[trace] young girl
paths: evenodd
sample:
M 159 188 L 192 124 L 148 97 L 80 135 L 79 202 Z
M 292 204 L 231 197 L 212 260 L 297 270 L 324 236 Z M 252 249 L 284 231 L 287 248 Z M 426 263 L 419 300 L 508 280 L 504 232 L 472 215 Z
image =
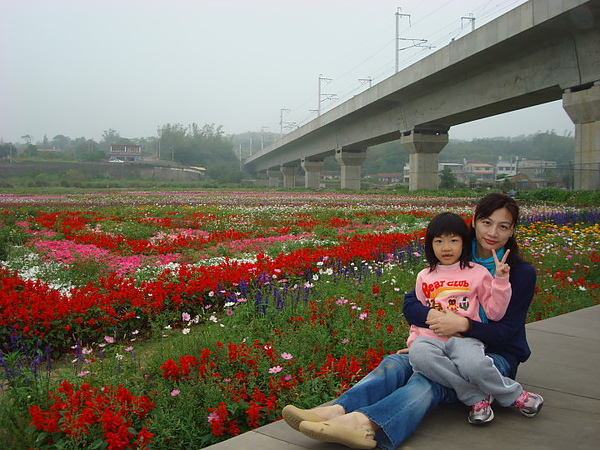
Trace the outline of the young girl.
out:
M 440 311 L 450 310 L 465 317 L 470 321 L 498 321 L 504 316 L 511 297 L 511 287 L 508 279 L 510 268 L 506 263 L 510 250 L 498 256 L 494 250 L 495 279 L 484 266 L 471 263 L 471 241 L 468 227 L 460 216 L 450 213 L 442 213 L 433 218 L 427 229 L 425 237 L 425 252 L 429 267 L 418 274 L 415 291 L 418 300 L 425 305 Z M 509 378 L 502 376 L 485 355 L 483 342 L 473 338 L 440 336 L 435 329 L 412 325 L 407 343 L 410 349 L 409 358 L 415 372 L 419 372 L 428 378 L 454 390 L 461 401 L 471 407 L 468 420 L 472 424 L 483 424 L 491 421 L 494 415 L 490 406 L 492 394 L 501 405 L 506 406 L 523 401 L 530 396 L 539 397 L 539 405 L 525 415 L 531 416 L 536 415 L 543 403 L 541 397 L 524 391 L 520 384 Z M 458 369 L 459 374 L 450 369 L 450 365 Z

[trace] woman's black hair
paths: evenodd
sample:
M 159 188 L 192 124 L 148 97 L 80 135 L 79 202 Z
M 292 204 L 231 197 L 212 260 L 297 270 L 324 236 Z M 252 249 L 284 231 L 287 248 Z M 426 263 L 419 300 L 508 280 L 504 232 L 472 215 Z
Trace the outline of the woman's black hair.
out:
M 425 253 L 426 259 L 430 266 L 430 271 L 434 270 L 440 261 L 435 255 L 433 248 L 433 239 L 445 235 L 454 235 L 459 236 L 462 240 L 462 251 L 459 260 L 461 269 L 470 267 L 471 255 L 471 235 L 467 226 L 463 218 L 456 214 L 447 212 L 436 215 L 431 221 L 426 229 L 425 238 Z
M 479 220 L 488 218 L 498 209 L 506 208 L 512 217 L 512 225 L 513 229 L 517 227 L 520 217 L 519 208 L 515 200 L 510 196 L 500 193 L 491 193 L 481 198 L 476 206 L 471 229 L 471 238 L 476 240 L 475 231 L 475 223 Z M 511 251 L 507 259 L 507 263 L 511 266 L 518 263 L 523 262 L 523 260 L 519 253 L 519 248 L 513 233 L 506 243 L 505 248 Z

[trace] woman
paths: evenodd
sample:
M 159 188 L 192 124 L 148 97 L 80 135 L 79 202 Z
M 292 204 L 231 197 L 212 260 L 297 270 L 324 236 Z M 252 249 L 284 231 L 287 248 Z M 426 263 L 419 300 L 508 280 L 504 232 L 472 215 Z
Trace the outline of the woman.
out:
M 396 354 L 386 357 L 377 368 L 330 405 L 303 411 L 291 405 L 286 406 L 282 413 L 285 420 L 290 426 L 306 435 L 321 441 L 340 443 L 352 448 L 367 449 L 378 447 L 388 450 L 394 450 L 413 433 L 426 415 L 441 403 L 453 403 L 457 401 L 456 393 L 451 389 L 431 381 L 418 373 L 413 373 L 406 350 L 401 350 Z M 520 256 L 514 234 L 519 218 L 519 210 L 515 201 L 506 195 L 494 193 L 481 198 L 476 207 L 473 220 L 474 245 L 473 261 L 483 265 L 490 270 L 495 264 L 491 251 L 510 250 L 507 262 L 510 266 L 511 300 L 504 316 L 500 321 L 484 323 L 472 321 L 449 310 L 440 311 L 427 307 L 417 300 L 414 290 L 405 296 L 403 312 L 410 324 L 429 328 L 439 336 L 451 336 L 459 334 L 481 340 L 486 346 L 487 353 L 493 360 L 496 367 L 503 375 L 514 379 L 519 363 L 526 361 L 530 354 L 525 334 L 525 319 L 535 290 L 536 274 L 532 266 L 524 262 Z

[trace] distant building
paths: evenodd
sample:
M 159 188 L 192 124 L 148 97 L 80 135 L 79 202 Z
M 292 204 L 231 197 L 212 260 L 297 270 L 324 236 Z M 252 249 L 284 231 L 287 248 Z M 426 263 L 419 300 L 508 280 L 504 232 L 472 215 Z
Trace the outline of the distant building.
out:
M 449 168 L 453 174 L 458 178 L 456 179 L 462 179 L 463 169 L 464 171 L 464 166 L 462 163 L 452 162 L 439 162 L 438 165 L 438 171 L 440 174 L 447 168 Z
M 444 162 L 442 161 L 438 163 L 438 173 L 440 174 L 444 171 L 446 167 L 450 168 L 450 169 L 457 179 L 462 182 L 464 178 L 464 171 L 463 164 L 459 162 L 452 162 L 448 161 Z M 407 162 L 404 167 L 402 182 L 407 185 L 410 183 L 410 166 Z
M 496 165 L 496 179 L 500 178 L 511 177 L 517 174 L 517 166 L 518 158 L 511 158 L 510 160 L 506 160 L 499 156 Z
M 404 177 L 403 173 L 379 173 L 375 175 L 375 177 L 378 182 L 386 184 L 395 184 L 403 182 L 403 177 Z
M 494 166 L 489 164 L 481 163 L 468 163 L 464 165 L 464 173 L 465 181 L 470 184 L 485 185 L 493 185 L 495 182 L 495 175 Z
M 122 162 L 137 161 L 141 160 L 141 145 L 133 144 L 111 144 L 110 147 L 109 161 L 120 161 Z
M 523 173 L 527 175 L 532 179 L 542 179 L 546 170 L 557 170 L 557 165 L 556 161 L 535 160 L 519 159 L 517 162 L 517 173 Z
M 440 174 L 448 167 L 459 181 L 474 186 L 493 186 L 497 182 L 507 181 L 513 183 L 521 189 L 530 189 L 548 186 L 547 170 L 556 171 L 558 166 L 555 161 L 532 160 L 516 157 L 505 159 L 500 155 L 495 165 L 483 163 L 470 163 L 464 158 L 462 163 L 453 161 L 439 162 L 438 167 Z M 403 182 L 409 185 L 410 177 L 410 167 L 407 163 L 404 168 Z M 382 177 L 395 174 L 377 174 L 379 181 L 383 181 Z

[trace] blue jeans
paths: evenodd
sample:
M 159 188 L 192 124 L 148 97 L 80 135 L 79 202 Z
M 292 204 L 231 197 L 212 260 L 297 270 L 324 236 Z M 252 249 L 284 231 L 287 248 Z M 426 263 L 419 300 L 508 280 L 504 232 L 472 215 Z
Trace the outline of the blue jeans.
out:
M 413 373 L 408 354 L 393 354 L 386 357 L 377 368 L 371 372 L 349 390 L 333 402 L 343 406 L 346 412 L 361 412 L 381 427 L 377 432 L 375 438 L 379 447 L 386 450 L 394 450 L 399 446 L 414 432 L 426 415 L 441 403 L 456 403 L 458 399 L 454 391 L 430 380 L 418 373 Z M 503 357 L 490 354 L 497 368 L 503 375 L 507 375 L 510 369 L 509 365 Z

